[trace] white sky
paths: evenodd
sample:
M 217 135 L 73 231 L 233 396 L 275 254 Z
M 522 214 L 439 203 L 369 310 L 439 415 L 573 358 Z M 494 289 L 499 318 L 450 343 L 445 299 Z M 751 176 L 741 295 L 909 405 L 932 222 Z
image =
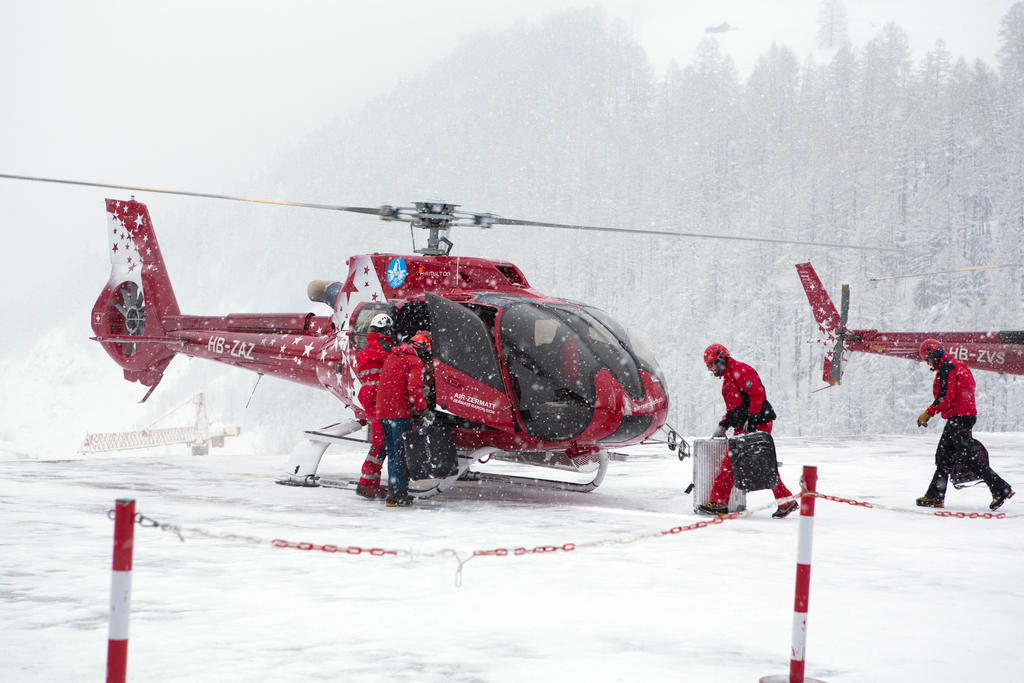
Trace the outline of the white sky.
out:
M 519 21 L 537 22 L 553 11 L 597 4 L 642 42 L 659 69 L 672 59 L 686 64 L 707 27 L 727 21 L 740 30 L 716 35 L 744 73 L 772 41 L 790 45 L 801 58 L 813 48 L 819 0 L 724 0 L 653 1 L 521 0 L 515 4 L 454 0 L 436 2 L 396 1 L 373 3 L 297 1 L 104 1 L 90 3 L 45 1 L 0 3 L 0 143 L 2 172 L 81 178 L 128 184 L 166 183 L 181 188 L 218 191 L 270 165 L 277 154 L 338 115 L 356 108 L 369 97 L 385 92 L 453 49 L 465 35 L 482 30 L 499 31 Z M 862 44 L 890 19 L 904 27 L 918 56 L 943 37 L 953 54 L 993 61 L 997 26 L 1012 0 L 900 2 L 847 1 L 848 24 L 855 43 Z M 320 197 L 321 201 L 357 202 L 360 198 Z

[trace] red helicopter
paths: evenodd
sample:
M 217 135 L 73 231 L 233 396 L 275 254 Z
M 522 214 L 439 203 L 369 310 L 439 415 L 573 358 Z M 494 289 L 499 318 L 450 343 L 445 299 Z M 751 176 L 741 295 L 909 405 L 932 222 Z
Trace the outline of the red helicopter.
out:
M 820 331 L 826 335 L 825 343 L 833 346 L 825 355 L 822 379 L 830 385 L 839 384 L 842 374 L 843 351 L 872 353 L 920 361 L 919 348 L 924 339 L 933 338 L 942 342 L 947 352 L 973 369 L 1018 375 L 1024 374 L 1024 331 L 962 332 L 889 332 L 870 329 L 851 329 L 847 327 L 850 294 L 849 285 L 842 285 L 840 311 L 838 312 L 810 262 L 795 265 Z
M 110 240 L 111 276 L 92 309 L 92 327 L 103 348 L 124 370 L 124 378 L 155 388 L 175 354 L 206 358 L 329 391 L 353 411 L 356 419 L 307 433 L 308 440 L 293 452 L 284 483 L 315 485 L 327 483 L 315 474 L 327 446 L 366 425 L 366 415 L 356 399 L 360 385 L 354 371 L 356 354 L 365 346 L 370 320 L 381 311 L 392 315 L 400 340 L 420 330 L 431 330 L 437 407 L 453 420 L 456 445 L 464 454 L 460 475 L 474 462 L 487 457 L 591 473 L 588 482 L 563 482 L 561 487 L 583 490 L 596 487 L 605 473 L 608 447 L 634 444 L 656 433 L 665 423 L 669 397 L 657 361 L 638 340 L 600 309 L 544 295 L 531 287 L 524 274 L 513 263 L 448 255 L 447 231 L 460 217 L 452 204 L 421 202 L 413 209 L 373 209 L 387 220 L 410 220 L 430 231 L 427 247 L 415 255 L 371 254 L 350 257 L 345 280 L 310 282 L 309 299 L 329 307 L 324 313 L 183 315 L 179 309 L 146 205 L 138 202 L 107 199 L 106 203 Z M 419 494 L 443 490 L 449 482 L 433 482 Z
M 688 445 L 665 422 L 670 398 L 657 361 L 635 336 L 599 308 L 537 292 L 517 266 L 507 261 L 451 256 L 451 227 L 534 226 L 564 229 L 722 239 L 887 251 L 891 249 L 752 237 L 604 227 L 509 219 L 490 214 L 458 211 L 455 204 L 422 201 L 411 207 L 358 207 L 282 201 L 78 181 L 0 174 L 4 178 L 353 212 L 408 223 L 427 232 L 426 246 L 409 255 L 376 253 L 349 257 L 345 279 L 313 281 L 306 290 L 310 300 L 326 307 L 319 313 L 241 313 L 218 316 L 187 315 L 180 312 L 147 207 L 134 200 L 106 199 L 111 265 L 110 277 L 93 307 L 91 324 L 97 341 L 123 369 L 125 379 L 150 387 L 143 401 L 152 393 L 175 354 L 205 358 L 329 391 L 351 410 L 355 418 L 309 432 L 291 455 L 282 484 L 352 487 L 354 483 L 317 476 L 320 460 L 328 447 L 367 425 L 366 416 L 356 398 L 360 385 L 354 371 L 356 354 L 365 346 L 370 320 L 381 311 L 391 314 L 400 341 L 420 330 L 431 330 L 437 407 L 452 422 L 459 455 L 458 473 L 445 479 L 415 482 L 409 492 L 424 497 L 445 490 L 461 478 L 492 479 L 589 492 L 600 484 L 607 468 L 609 448 L 637 444 L 664 430 L 667 446 L 685 456 Z M 560 470 L 560 481 L 468 469 L 491 459 Z

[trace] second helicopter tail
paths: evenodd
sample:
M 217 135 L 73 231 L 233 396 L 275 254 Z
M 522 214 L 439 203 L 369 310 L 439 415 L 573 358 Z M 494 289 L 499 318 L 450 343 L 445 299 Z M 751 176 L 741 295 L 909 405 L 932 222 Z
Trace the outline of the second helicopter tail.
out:
M 823 363 L 822 380 L 831 386 L 840 383 L 842 372 L 842 358 L 843 346 L 846 335 L 846 319 L 849 303 L 849 288 L 844 284 L 842 302 L 843 310 L 842 315 L 838 312 L 811 263 L 795 264 L 800 280 L 812 310 L 812 314 L 825 338 L 823 344 L 834 344 L 825 354 Z

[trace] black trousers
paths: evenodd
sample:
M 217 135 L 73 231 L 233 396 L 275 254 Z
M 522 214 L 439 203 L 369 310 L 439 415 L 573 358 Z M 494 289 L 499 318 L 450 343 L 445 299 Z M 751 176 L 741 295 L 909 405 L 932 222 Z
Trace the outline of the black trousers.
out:
M 972 431 L 977 419 L 975 415 L 952 417 L 948 419 L 938 444 L 935 457 L 936 469 L 925 495 L 930 498 L 943 499 L 946 491 L 949 475 L 958 460 L 963 459 L 968 469 L 983 480 L 994 497 L 998 494 L 1010 490 L 1009 484 L 995 473 L 988 464 L 971 453 L 970 446 L 972 438 Z

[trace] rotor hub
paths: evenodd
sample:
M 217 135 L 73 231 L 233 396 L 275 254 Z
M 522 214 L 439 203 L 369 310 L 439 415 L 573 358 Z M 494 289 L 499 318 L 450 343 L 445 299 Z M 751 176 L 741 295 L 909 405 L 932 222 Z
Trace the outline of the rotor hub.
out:
M 450 253 L 453 244 L 448 237 L 452 224 L 458 219 L 454 212 L 459 205 L 436 201 L 414 202 L 416 213 L 412 218 L 411 226 L 428 229 L 427 247 L 420 249 L 414 248 L 417 253 L 428 255 L 446 255 Z

